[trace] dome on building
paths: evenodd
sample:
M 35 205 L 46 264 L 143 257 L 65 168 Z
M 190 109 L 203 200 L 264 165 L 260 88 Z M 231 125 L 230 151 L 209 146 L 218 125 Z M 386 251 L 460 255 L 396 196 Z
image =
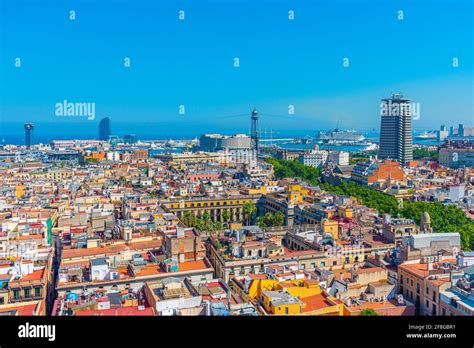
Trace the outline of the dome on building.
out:
M 422 215 L 421 223 L 424 224 L 431 224 L 431 218 L 428 212 L 425 211 Z

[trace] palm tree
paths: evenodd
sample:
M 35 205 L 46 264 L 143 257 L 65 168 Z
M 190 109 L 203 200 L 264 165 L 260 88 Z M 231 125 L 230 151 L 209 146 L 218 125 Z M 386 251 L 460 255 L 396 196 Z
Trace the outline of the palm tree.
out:
M 224 210 L 222 213 L 222 217 L 226 226 L 229 227 L 230 213 L 230 211 L 228 210 Z
M 183 216 L 182 220 L 185 225 L 189 227 L 193 227 L 194 225 L 194 215 L 190 213 L 192 212 L 186 211 L 183 215 Z
M 256 225 L 260 227 L 260 228 L 267 227 L 266 220 L 265 222 L 265 217 L 263 216 L 258 216 L 256 219 Z
M 255 205 L 253 202 L 249 202 L 244 204 L 243 209 L 244 216 L 246 217 L 247 221 L 247 226 L 250 225 L 250 221 L 252 216 L 256 213 L 257 210 Z
M 206 225 L 210 220 L 210 215 L 207 211 L 203 213 L 201 218 L 202 218 L 203 221 Z
M 279 211 L 274 215 L 273 220 L 273 225 L 276 226 L 281 226 L 283 225 L 285 220 L 285 215 L 281 212 Z

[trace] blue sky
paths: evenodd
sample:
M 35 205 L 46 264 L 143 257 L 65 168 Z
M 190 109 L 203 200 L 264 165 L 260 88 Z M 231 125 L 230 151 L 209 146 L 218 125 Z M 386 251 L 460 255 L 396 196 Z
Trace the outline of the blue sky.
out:
M 249 112 L 256 106 L 261 112 L 260 126 L 280 131 L 328 129 L 335 126 L 365 130 L 380 127 L 379 100 L 398 91 L 420 103 L 422 117 L 413 123 L 414 129 L 436 129 L 441 124 L 474 123 L 473 86 L 473 2 L 469 0 L 284 0 L 159 0 L 67 0 L 0 0 L 0 65 L 0 115 L 5 134 L 13 130 L 12 125 L 32 121 L 53 132 L 69 128 L 95 134 L 100 117 L 112 118 L 114 133 L 125 133 L 129 130 L 190 134 L 205 132 L 249 132 Z M 97 120 L 89 121 L 85 118 L 57 118 L 54 104 L 66 100 L 73 102 L 95 102 Z M 125 68 L 122 63 L 125 57 L 131 58 L 131 68 Z M 344 56 L 351 60 L 348 69 L 341 66 Z M 185 10 L 185 21 L 178 20 L 178 10 Z M 295 20 L 288 21 L 288 10 L 295 10 Z M 452 68 L 452 57 L 459 58 L 459 68 Z M 186 115 L 178 115 L 179 104 L 186 107 Z M 295 115 L 287 115 L 289 104 L 295 106 Z M 76 21 L 69 20 L 69 10 L 76 11 Z M 397 20 L 398 10 L 404 10 L 404 21 Z M 21 57 L 22 68 L 14 67 L 16 57 Z M 240 68 L 233 68 L 234 57 L 240 58 Z

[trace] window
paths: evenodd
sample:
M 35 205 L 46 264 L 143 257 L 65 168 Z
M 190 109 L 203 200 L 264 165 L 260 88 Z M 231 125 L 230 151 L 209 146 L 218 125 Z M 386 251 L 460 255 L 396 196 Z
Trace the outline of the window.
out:
M 429 295 L 429 289 L 427 286 L 426 290 L 426 294 Z
M 14 289 L 13 291 L 13 295 L 14 299 L 19 299 L 20 295 L 20 290 L 18 289 Z
M 403 284 L 403 275 L 400 275 L 400 284 Z
M 289 312 L 288 307 L 285 307 L 285 314 L 289 314 Z
M 321 261 L 321 267 L 325 267 L 326 265 L 327 264 L 323 261 L 322 263 Z
M 301 266 L 301 269 L 305 269 L 306 264 L 305 266 L 305 264 L 301 264 L 300 268 Z
M 312 269 L 316 268 L 316 264 L 315 263 L 311 263 L 311 267 Z
M 30 297 L 30 290 L 31 289 L 27 288 L 25 289 L 24 290 L 24 297 L 26 298 Z
M 416 285 L 416 291 L 418 295 L 420 292 L 420 286 L 418 282 Z
M 429 302 L 430 301 L 426 300 L 426 308 L 429 308 Z

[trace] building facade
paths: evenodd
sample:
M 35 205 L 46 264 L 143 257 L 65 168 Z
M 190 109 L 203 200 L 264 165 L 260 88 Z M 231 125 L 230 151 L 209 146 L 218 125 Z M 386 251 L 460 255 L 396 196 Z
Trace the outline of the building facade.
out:
M 411 117 L 412 119 L 412 105 L 409 98 L 405 98 L 400 94 L 393 94 L 391 98 L 382 99 L 381 110 L 381 123 L 380 140 L 379 157 L 382 159 L 392 159 L 404 164 L 413 159 Z

